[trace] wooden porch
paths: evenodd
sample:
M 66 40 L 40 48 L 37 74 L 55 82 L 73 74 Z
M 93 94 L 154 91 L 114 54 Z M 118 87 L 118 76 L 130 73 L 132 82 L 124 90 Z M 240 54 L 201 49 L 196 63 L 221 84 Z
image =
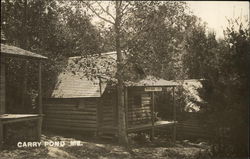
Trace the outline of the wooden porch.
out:
M 36 114 L 2 114 L 4 115 L 0 115 L 0 117 L 2 124 L 6 124 L 18 122 L 27 121 L 34 120 L 38 120 L 42 118 L 42 115 Z
M 32 121 L 36 122 L 36 132 L 37 132 L 36 136 L 37 140 L 40 140 L 42 123 L 42 116 L 43 118 L 42 109 L 42 77 L 41 60 L 43 59 L 47 59 L 47 57 L 42 56 L 22 49 L 17 47 L 1 44 L 1 62 L 0 85 L 1 89 L 0 96 L 0 144 L 0 151 L 3 147 L 3 144 L 5 136 L 5 125 L 19 122 Z M 38 60 L 38 65 L 39 63 L 38 70 L 38 110 L 37 114 L 7 114 L 6 111 L 6 81 L 5 70 L 6 72 L 5 65 L 5 59 L 8 58 L 22 58 L 29 59 Z
M 151 139 L 154 139 L 155 133 L 155 129 L 160 130 L 169 127 L 173 130 L 172 137 L 173 135 L 173 142 L 175 142 L 176 136 L 176 118 L 175 93 L 175 88 L 178 84 L 174 82 L 164 80 L 160 80 L 155 83 L 147 83 L 145 86 L 145 83 L 136 83 L 136 85 L 130 86 L 126 86 L 124 90 L 124 101 L 125 109 L 124 107 L 125 121 L 125 128 L 127 133 L 131 133 L 143 131 L 151 131 Z M 110 121 L 110 124 L 103 124 L 99 124 L 99 133 L 108 135 L 108 134 L 117 136 L 119 132 L 118 127 L 118 112 L 116 104 L 109 103 L 104 109 L 102 105 L 100 108 L 105 110 L 101 110 L 99 114 L 103 115 L 99 118 L 100 123 L 103 123 L 103 121 Z M 167 107 L 171 106 L 173 111 L 172 119 L 168 121 L 160 120 L 156 120 L 155 103 L 155 92 L 162 92 L 167 91 L 172 93 L 172 97 L 171 102 L 172 100 L 173 105 L 166 105 Z

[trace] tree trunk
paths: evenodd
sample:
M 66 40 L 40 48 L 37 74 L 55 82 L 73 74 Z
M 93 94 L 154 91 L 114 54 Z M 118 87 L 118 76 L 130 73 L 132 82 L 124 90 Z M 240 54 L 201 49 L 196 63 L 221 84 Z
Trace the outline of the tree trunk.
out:
M 120 39 L 121 39 L 120 29 L 121 21 L 121 3 L 120 1 L 116 1 L 115 3 L 116 13 L 115 27 L 116 37 L 116 43 L 117 61 L 117 78 L 118 82 L 117 87 L 117 96 L 118 118 L 118 133 L 119 143 L 126 145 L 128 144 L 128 140 L 126 130 L 125 112 L 124 95 L 124 90 L 122 73 L 122 67 L 123 59 L 121 49 Z

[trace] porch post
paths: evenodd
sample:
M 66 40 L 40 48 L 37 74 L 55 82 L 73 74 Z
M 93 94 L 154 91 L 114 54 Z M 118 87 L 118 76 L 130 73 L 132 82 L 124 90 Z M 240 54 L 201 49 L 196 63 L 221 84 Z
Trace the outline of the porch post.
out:
M 2 54 L 1 53 L 0 66 L 1 66 L 0 71 L 0 151 L 3 147 L 3 145 L 4 135 L 3 137 L 4 132 L 3 123 L 1 117 L 1 115 L 5 114 L 5 56 L 4 58 Z
M 175 99 L 175 87 L 173 87 L 173 118 L 174 122 L 173 129 L 173 142 L 175 145 L 176 139 L 176 114 Z
M 42 70 L 41 61 L 39 61 L 39 75 L 38 79 L 39 77 L 38 81 L 39 79 L 38 86 L 38 90 L 39 104 L 39 114 L 41 115 L 43 111 L 42 108 Z
M 1 66 L 0 70 L 1 68 L 0 72 L 1 70 L 0 77 L 0 115 L 5 114 L 5 99 L 6 101 L 5 96 L 6 96 L 5 93 L 5 84 L 6 86 L 5 77 L 5 57 L 1 54 Z
M 40 117 L 39 118 L 37 121 L 37 138 L 40 142 L 41 133 L 42 125 L 42 112 L 43 114 L 42 105 L 42 65 L 40 60 L 39 62 L 39 66 L 38 70 L 39 68 L 38 83 L 38 112 Z
M 151 141 L 155 140 L 154 139 L 155 131 L 154 124 L 155 112 L 154 108 L 155 110 L 155 99 L 154 92 L 152 92 L 152 108 L 151 119 L 152 123 L 151 136 Z

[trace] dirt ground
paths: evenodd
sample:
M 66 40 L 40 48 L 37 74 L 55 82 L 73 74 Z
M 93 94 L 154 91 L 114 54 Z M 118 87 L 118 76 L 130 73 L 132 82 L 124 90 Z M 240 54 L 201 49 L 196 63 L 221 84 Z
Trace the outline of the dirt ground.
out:
M 17 146 L 9 147 L 1 152 L 0 153 L 0 158 L 3 159 L 60 159 L 127 159 L 203 159 L 210 158 L 209 145 L 205 142 L 200 141 L 198 142 L 192 142 L 185 140 L 177 141 L 174 146 L 170 141 L 165 140 L 162 138 L 157 138 L 152 142 L 145 140 L 130 140 L 130 148 L 126 148 L 117 144 L 117 142 L 109 140 L 100 140 L 94 139 L 90 137 L 85 137 L 74 135 L 70 135 L 74 138 L 66 135 L 58 135 L 51 133 L 47 133 L 42 135 L 41 142 L 42 143 L 41 147 L 23 148 L 18 148 Z M 62 141 L 66 144 L 61 147 L 60 146 L 54 146 L 50 145 L 44 146 L 45 142 L 49 143 L 52 141 Z M 75 146 L 71 146 L 73 140 L 76 145 Z

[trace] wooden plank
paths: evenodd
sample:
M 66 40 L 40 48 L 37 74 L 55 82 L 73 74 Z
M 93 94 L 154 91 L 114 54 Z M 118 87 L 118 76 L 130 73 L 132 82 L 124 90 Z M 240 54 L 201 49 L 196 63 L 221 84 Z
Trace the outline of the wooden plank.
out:
M 41 115 L 35 114 L 5 114 L 1 116 L 0 115 L 0 119 L 4 120 L 9 119 L 16 119 L 25 118 L 34 117 L 38 117 Z
M 4 124 L 7 124 L 19 122 L 28 121 L 40 119 L 40 117 L 38 116 L 36 117 L 23 118 L 9 119 L 1 122 Z

